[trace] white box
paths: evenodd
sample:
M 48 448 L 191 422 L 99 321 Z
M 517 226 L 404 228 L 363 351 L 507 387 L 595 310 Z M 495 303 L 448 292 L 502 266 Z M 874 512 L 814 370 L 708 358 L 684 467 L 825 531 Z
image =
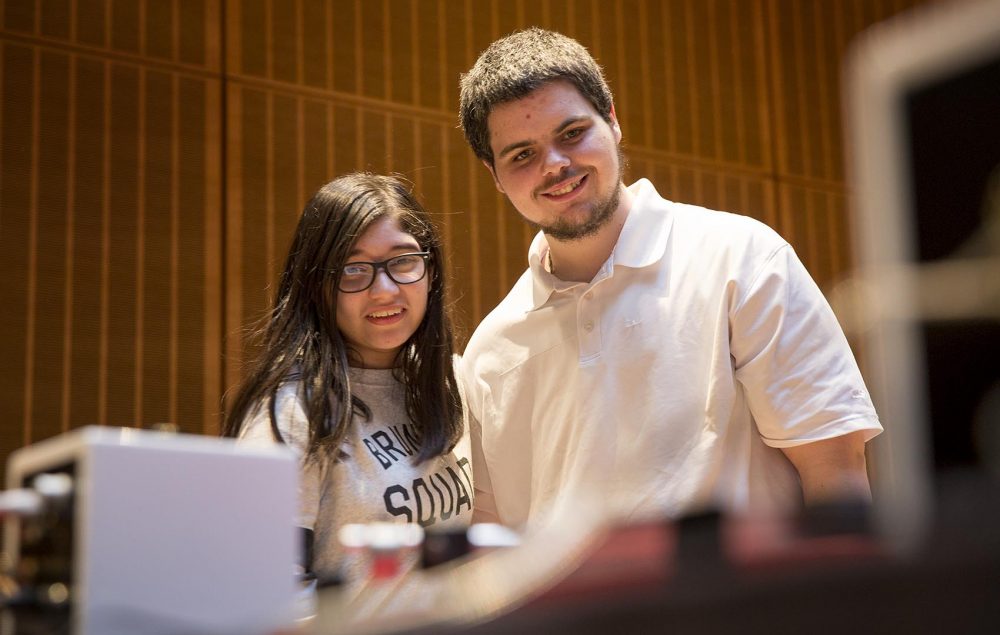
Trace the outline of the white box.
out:
M 109 427 L 85 427 L 13 452 L 8 461 L 7 482 L 10 489 L 27 486 L 35 475 L 51 471 L 69 471 L 74 477 L 71 618 L 75 635 L 210 633 L 264 633 L 291 622 L 298 589 L 292 565 L 297 561 L 300 538 L 296 524 L 298 462 L 286 446 L 248 447 L 229 439 Z M 19 553 L 17 521 L 10 519 L 5 534 L 5 550 L 16 559 Z

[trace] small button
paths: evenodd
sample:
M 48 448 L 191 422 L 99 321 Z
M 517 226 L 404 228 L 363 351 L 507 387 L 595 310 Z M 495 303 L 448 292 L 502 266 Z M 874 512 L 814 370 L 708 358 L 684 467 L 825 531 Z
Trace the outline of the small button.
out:
M 583 295 L 583 300 L 588 300 L 592 299 L 593 295 L 593 294 L 590 290 Z
M 583 326 L 584 330 L 588 332 L 592 331 L 594 326 L 592 321 L 587 321 Z

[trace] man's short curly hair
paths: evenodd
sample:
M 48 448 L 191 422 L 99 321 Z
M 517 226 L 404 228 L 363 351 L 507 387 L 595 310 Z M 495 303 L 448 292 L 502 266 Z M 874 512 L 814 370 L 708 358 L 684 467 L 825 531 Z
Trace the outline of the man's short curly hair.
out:
M 561 79 L 571 82 L 605 120 L 610 123 L 613 100 L 611 91 L 599 66 L 584 46 L 575 40 L 559 33 L 532 27 L 512 34 L 494 42 L 482 53 L 472 68 L 461 76 L 460 123 L 467 140 L 477 157 L 493 165 L 494 158 L 490 143 L 488 116 L 497 105 L 523 98 L 546 83 Z

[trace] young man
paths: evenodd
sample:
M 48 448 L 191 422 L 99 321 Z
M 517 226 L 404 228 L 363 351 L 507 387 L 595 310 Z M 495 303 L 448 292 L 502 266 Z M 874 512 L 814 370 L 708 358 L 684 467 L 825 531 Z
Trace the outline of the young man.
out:
M 609 89 L 595 61 L 578 42 L 556 33 L 530 28 L 492 43 L 461 81 L 461 123 L 468 142 L 519 213 L 540 231 L 529 249 L 529 267 L 506 297 L 477 328 L 464 355 L 463 372 L 471 414 L 477 518 L 522 527 L 572 498 L 613 499 L 618 515 L 680 515 L 712 508 L 734 511 L 789 512 L 798 504 L 870 497 L 864 454 L 864 443 L 882 430 L 850 350 L 831 309 L 789 245 L 767 227 L 749 218 L 666 201 L 645 178 L 627 188 L 622 181 L 621 132 Z

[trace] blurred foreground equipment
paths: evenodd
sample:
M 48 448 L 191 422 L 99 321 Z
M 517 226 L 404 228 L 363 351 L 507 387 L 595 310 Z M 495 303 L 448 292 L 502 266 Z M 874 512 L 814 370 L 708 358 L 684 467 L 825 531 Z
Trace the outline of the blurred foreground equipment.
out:
M 231 440 L 122 428 L 86 427 L 16 451 L 9 458 L 7 490 L 0 495 L 0 513 L 4 518 L 4 561 L 0 585 L 1 635 L 42 633 L 84 635 L 157 635 L 263 633 L 292 621 L 296 590 L 292 564 L 297 560 L 298 538 L 295 527 L 297 462 L 285 447 L 246 448 Z
M 846 69 L 846 113 L 858 272 L 833 292 L 832 303 L 850 336 L 861 345 L 868 384 L 886 431 L 872 442 L 875 495 L 881 528 L 904 550 L 918 550 L 936 520 L 952 499 L 967 498 L 1000 482 L 1000 131 L 1000 0 L 965 0 L 929 4 L 871 28 L 853 45 Z M 996 499 L 979 501 L 984 506 L 996 506 Z

